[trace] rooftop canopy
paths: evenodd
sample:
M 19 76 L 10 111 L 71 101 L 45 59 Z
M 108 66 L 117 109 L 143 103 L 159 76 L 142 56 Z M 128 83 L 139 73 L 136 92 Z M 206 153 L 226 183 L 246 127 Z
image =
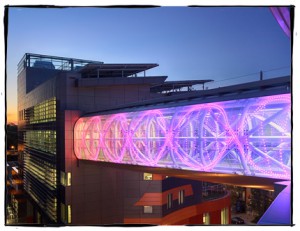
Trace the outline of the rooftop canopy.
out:
M 83 78 L 93 78 L 112 77 L 123 77 L 136 76 L 139 72 L 144 72 L 144 77 L 145 75 L 145 71 L 158 66 L 158 64 L 98 64 L 90 63 L 92 64 L 88 64 L 77 72 L 81 73 Z

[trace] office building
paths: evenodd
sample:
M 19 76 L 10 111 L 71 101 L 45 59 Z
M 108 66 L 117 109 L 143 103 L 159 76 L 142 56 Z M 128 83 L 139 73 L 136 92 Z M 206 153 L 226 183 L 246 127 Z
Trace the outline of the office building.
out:
M 151 173 L 151 169 L 138 169 L 133 166 L 126 166 L 104 163 L 97 163 L 77 159 L 74 153 L 73 132 L 75 123 L 82 115 L 135 104 L 140 105 L 147 101 L 158 100 L 171 95 L 179 95 L 183 93 L 180 89 L 185 89 L 185 93 L 191 92 L 194 84 L 204 84 L 210 80 L 179 81 L 167 82 L 167 76 L 147 76 L 146 71 L 159 65 L 156 64 L 107 64 L 103 62 L 51 56 L 26 53 L 18 65 L 18 111 L 19 151 L 23 166 L 20 170 L 23 174 L 24 188 L 34 206 L 34 223 L 68 225 L 138 224 L 228 224 L 230 219 L 230 198 L 222 185 L 206 183 L 196 180 L 175 178 L 167 172 Z

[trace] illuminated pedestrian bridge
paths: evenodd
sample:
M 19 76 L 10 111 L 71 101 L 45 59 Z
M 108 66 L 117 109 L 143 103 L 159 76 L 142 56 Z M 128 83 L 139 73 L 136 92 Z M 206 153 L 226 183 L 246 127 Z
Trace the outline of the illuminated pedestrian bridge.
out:
M 291 174 L 291 94 L 285 94 L 275 95 L 260 97 L 191 105 L 121 113 L 83 117 L 77 121 L 74 130 L 74 150 L 78 159 L 135 165 L 209 172 L 237 174 L 290 180 Z

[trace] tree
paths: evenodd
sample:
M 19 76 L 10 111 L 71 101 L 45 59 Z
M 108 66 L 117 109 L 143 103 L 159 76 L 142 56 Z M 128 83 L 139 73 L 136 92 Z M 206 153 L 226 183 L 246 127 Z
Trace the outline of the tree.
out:
M 229 185 L 227 185 L 227 190 L 230 191 L 231 201 L 231 205 L 235 206 L 234 207 L 235 210 L 236 208 L 237 203 L 241 203 L 242 201 L 242 197 L 244 196 L 242 196 L 245 191 L 245 188 L 237 186 Z
M 256 212 L 257 216 L 254 220 L 255 224 L 261 217 L 269 207 L 273 200 L 268 191 L 260 189 L 251 189 L 251 199 L 249 205 L 249 206 L 252 210 L 252 211 Z

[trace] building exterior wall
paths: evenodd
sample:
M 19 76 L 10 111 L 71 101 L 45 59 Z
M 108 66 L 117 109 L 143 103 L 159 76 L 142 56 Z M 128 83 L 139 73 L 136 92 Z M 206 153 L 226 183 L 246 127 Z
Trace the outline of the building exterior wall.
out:
M 142 179 L 142 173 L 100 166 L 92 163 L 77 160 L 73 150 L 73 129 L 75 124 L 79 117 L 85 113 L 101 110 L 133 101 L 144 100 L 156 95 L 151 93 L 148 85 L 134 85 L 124 86 L 120 85 L 97 87 L 77 87 L 76 83 L 78 76 L 74 73 L 70 73 L 63 76 L 56 77 L 56 80 L 61 89 L 64 85 L 64 90 L 59 92 L 58 100 L 60 107 L 60 116 L 61 120 L 59 128 L 63 127 L 58 134 L 64 134 L 64 139 L 59 141 L 63 143 L 64 150 L 59 151 L 66 157 L 61 158 L 61 175 L 71 174 L 71 185 L 67 186 L 60 186 L 62 208 L 61 213 L 62 222 L 76 225 L 85 224 L 118 224 L 123 223 L 123 216 L 150 216 L 161 216 L 162 212 L 160 208 L 154 208 L 153 214 L 143 214 L 143 208 L 134 206 L 134 203 L 147 191 L 154 187 L 157 192 L 161 187 L 161 182 L 157 181 L 157 183 L 151 182 L 152 187 L 149 187 L 150 182 L 144 182 Z M 71 218 L 67 215 L 71 213 Z
M 127 172 L 123 179 L 124 191 L 124 216 L 123 223 L 125 218 L 145 218 L 154 219 L 162 216 L 162 210 L 160 205 L 156 203 L 156 198 L 148 198 L 147 202 L 138 204 L 139 200 L 144 196 L 148 194 L 154 194 L 161 191 L 162 187 L 162 181 L 158 178 L 156 174 L 154 174 L 151 180 L 145 180 L 143 176 L 145 173 Z M 150 213 L 144 210 L 144 206 L 148 206 L 152 209 Z
M 57 202 L 58 198 L 57 193 L 57 172 L 56 131 L 56 111 L 57 113 L 55 92 L 56 86 L 54 79 L 49 80 L 52 74 L 44 75 L 46 71 L 42 71 L 39 76 L 37 71 L 31 79 L 31 68 L 27 68 L 22 71 L 18 78 L 18 90 L 19 132 L 20 150 L 23 154 L 24 174 L 24 189 L 30 196 L 34 203 L 38 204 L 39 212 L 44 215 L 46 223 L 54 223 L 58 222 L 57 217 Z M 34 88 L 37 77 L 41 78 L 37 84 L 39 87 Z M 47 84 L 44 83 L 48 80 Z
M 116 80 L 107 83 L 99 84 L 94 86 L 82 87 L 78 86 L 78 81 L 88 82 L 90 79 L 80 79 L 80 75 L 77 73 L 66 73 L 66 76 L 58 78 L 60 82 L 61 81 L 66 81 L 64 91 L 62 94 L 62 98 L 64 98 L 64 106 L 65 110 L 80 110 L 84 113 L 106 110 L 107 108 L 119 106 L 129 103 L 135 102 L 161 97 L 159 94 L 151 93 L 150 90 L 149 84 L 122 84 L 122 78 L 113 78 Z M 146 79 L 156 78 L 154 77 L 143 77 Z
M 201 213 L 194 212 L 190 217 L 181 217 L 179 211 L 185 211 L 196 203 L 201 204 L 201 187 L 195 182 L 184 180 L 173 180 L 161 175 L 153 175 L 151 180 L 144 180 L 144 173 L 119 168 L 109 167 L 102 164 L 77 159 L 74 153 L 73 132 L 76 121 L 86 113 L 103 110 L 128 103 L 160 97 L 160 95 L 151 93 L 147 76 L 142 84 L 122 84 L 118 84 L 89 87 L 78 86 L 78 79 L 81 75 L 75 72 L 57 71 L 27 67 L 18 75 L 18 109 L 19 113 L 20 149 L 23 153 L 24 165 L 24 188 L 34 202 L 35 221 L 39 223 L 48 224 L 94 225 L 132 223 L 159 224 L 182 224 L 190 220 L 196 222 Z M 178 205 L 178 190 L 185 190 L 185 199 L 183 204 Z M 174 194 L 172 207 L 167 209 L 167 196 L 170 192 Z M 212 215 L 212 222 L 218 222 L 217 218 Z M 149 208 L 144 206 L 151 206 L 151 214 L 147 212 Z
M 211 201 L 201 202 L 197 204 L 185 207 L 178 209 L 167 215 L 162 217 L 150 218 L 125 218 L 123 223 L 134 224 L 147 224 L 168 225 L 189 225 L 187 224 L 202 225 L 203 223 L 203 217 L 205 213 L 209 215 L 209 221 L 208 225 L 225 224 L 223 225 L 230 224 L 231 215 L 230 208 L 230 195 L 228 194 L 225 196 Z M 221 211 L 227 209 L 227 215 L 224 223 L 221 222 L 222 218 Z
M 84 175 L 83 172 L 93 172 L 93 167 L 86 163 L 77 171 L 75 168 L 78 164 L 76 160 L 74 162 L 75 155 L 72 155 L 72 135 L 73 127 L 80 114 L 104 109 L 111 106 L 120 105 L 133 100 L 141 100 L 150 97 L 149 86 L 123 86 L 92 88 L 78 88 L 75 84 L 79 74 L 38 68 L 27 67 L 18 75 L 18 100 L 20 143 L 20 151 L 23 151 L 24 169 L 25 189 L 37 204 L 38 210 L 42 218 L 41 222 L 50 223 L 54 222 L 71 223 L 71 209 L 73 213 L 74 223 L 79 224 L 83 222 L 92 223 L 98 223 L 107 222 L 118 223 L 122 222 L 121 215 L 115 215 L 123 209 L 118 209 L 115 202 L 120 200 L 118 195 L 106 194 L 111 196 L 104 201 L 114 201 L 114 204 L 101 204 L 103 219 L 98 213 L 98 219 L 94 219 L 97 215 L 90 215 L 85 221 L 82 214 L 74 212 L 76 209 L 77 194 L 71 196 L 71 189 L 67 186 L 60 185 L 61 178 L 68 177 L 68 172 L 75 175 Z M 112 192 L 123 192 L 114 184 L 110 184 L 117 179 L 118 171 L 109 169 L 102 168 L 99 175 L 109 175 L 112 179 L 103 177 L 98 179 L 97 185 L 106 185 L 106 187 L 95 189 L 92 183 L 91 189 L 85 184 L 86 193 L 94 191 L 95 195 L 106 189 Z M 81 110 L 76 114 L 68 114 L 64 112 L 68 109 Z M 93 177 L 83 178 L 85 182 L 92 182 Z M 70 198 L 75 202 L 75 206 L 72 210 L 72 206 L 70 202 Z M 96 166 L 94 166 L 94 173 L 100 169 Z M 88 197 L 87 202 L 91 199 L 96 197 Z M 51 109 L 52 116 L 48 117 Z M 113 211 L 110 215 L 106 211 Z M 77 187 L 77 181 L 73 181 Z M 82 183 L 78 180 L 78 185 Z M 80 207 L 77 211 L 82 211 Z M 81 170 L 86 168 L 89 170 Z M 81 179 L 76 177 L 73 179 Z M 76 189 L 75 191 L 82 192 Z

